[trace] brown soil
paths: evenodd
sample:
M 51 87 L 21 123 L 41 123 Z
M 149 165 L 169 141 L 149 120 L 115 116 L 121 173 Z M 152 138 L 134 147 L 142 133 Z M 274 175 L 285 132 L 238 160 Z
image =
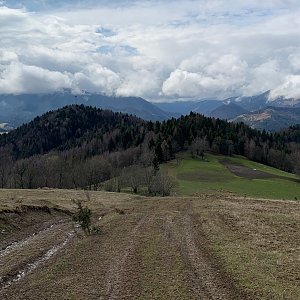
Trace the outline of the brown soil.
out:
M 44 206 L 27 206 L 23 205 L 23 206 L 16 209 L 7 209 L 0 211 L 0 251 L 9 245 L 15 242 L 27 237 L 35 234 L 41 231 L 50 227 L 50 226 L 63 220 L 69 220 L 70 218 L 67 213 L 60 210 L 54 209 L 50 209 Z
M 227 159 L 223 159 L 222 161 L 221 159 L 221 163 L 227 167 L 227 169 L 237 176 L 249 179 L 258 179 L 277 178 L 280 176 L 273 175 L 269 173 L 264 172 L 259 170 L 249 168 L 240 164 L 234 163 Z
M 234 163 L 227 159 L 223 159 L 220 161 L 225 167 L 226 165 L 227 169 L 237 176 L 249 179 L 260 179 L 277 178 L 292 181 L 300 184 L 300 180 L 296 178 L 292 178 L 281 176 L 276 175 L 264 172 L 259 170 L 253 169 L 251 169 L 241 164 L 235 163 L 237 162 Z

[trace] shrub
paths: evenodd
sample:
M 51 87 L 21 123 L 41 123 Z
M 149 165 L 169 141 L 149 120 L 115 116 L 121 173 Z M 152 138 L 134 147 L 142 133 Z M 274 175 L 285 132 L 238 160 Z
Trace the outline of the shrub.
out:
M 87 206 L 83 207 L 81 202 L 77 202 L 78 209 L 77 213 L 73 216 L 73 220 L 79 223 L 80 226 L 83 230 L 86 235 L 90 235 L 91 233 L 91 211 Z

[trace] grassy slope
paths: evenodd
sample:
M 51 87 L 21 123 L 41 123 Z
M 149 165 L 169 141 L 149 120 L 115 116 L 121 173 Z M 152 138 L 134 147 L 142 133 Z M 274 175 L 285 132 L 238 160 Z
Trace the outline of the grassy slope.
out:
M 188 154 L 181 154 L 179 165 L 175 160 L 162 166 L 162 168 L 168 170 L 176 179 L 178 183 L 178 190 L 179 194 L 187 195 L 191 195 L 205 192 L 226 191 L 232 192 L 242 196 L 246 196 L 276 199 L 291 199 L 300 198 L 300 184 L 288 179 L 293 179 L 298 178 L 294 175 L 251 161 L 239 156 L 230 158 L 231 161 L 243 165 L 252 169 L 257 169 L 273 175 L 287 178 L 287 180 L 280 178 L 254 179 L 248 179 L 236 176 L 228 170 L 225 166 L 220 163 L 220 160 L 224 158 L 223 156 L 216 156 L 208 154 L 203 162 L 201 159 L 192 159 Z

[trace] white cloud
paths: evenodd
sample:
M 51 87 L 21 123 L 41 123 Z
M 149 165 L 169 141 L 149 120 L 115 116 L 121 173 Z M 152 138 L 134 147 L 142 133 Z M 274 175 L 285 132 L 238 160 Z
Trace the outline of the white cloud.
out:
M 240 89 L 243 84 L 244 84 L 248 66 L 246 62 L 242 61 L 237 57 L 229 54 L 230 55 L 224 55 L 211 61 L 205 61 L 201 55 L 195 58 L 197 64 L 192 65 L 193 58 L 184 61 L 181 65 L 185 66 L 185 70 L 178 69 L 170 74 L 169 78 L 163 83 L 162 91 L 167 96 L 175 96 L 187 98 L 190 97 L 194 98 L 197 97 L 203 98 L 210 97 L 228 97 L 236 93 L 236 89 Z
M 35 66 L 30 66 L 24 65 L 18 62 L 12 62 L 0 75 L 0 89 L 2 93 L 27 93 L 25 92 L 34 93 L 41 93 L 48 92 L 64 88 L 71 88 L 72 83 L 68 75 L 59 72 L 51 71 Z
M 300 48 L 298 48 L 295 52 L 290 55 L 288 59 L 289 59 L 289 64 L 290 64 L 292 69 L 296 72 L 299 72 L 300 70 Z
M 0 65 L 4 65 L 9 64 L 14 61 L 18 61 L 18 57 L 16 53 L 12 51 L 6 51 L 5 49 L 1 49 L 0 52 Z
M 272 89 L 276 87 L 282 83 L 282 78 L 284 77 L 285 71 L 280 68 L 279 63 L 275 60 L 271 60 L 254 67 L 247 72 L 249 77 L 247 81 L 249 83 L 242 87 L 243 94 L 247 95 L 251 95 L 265 92 Z
M 84 90 L 92 92 L 100 93 L 104 93 L 110 95 L 114 94 L 118 86 L 120 81 L 118 75 L 112 71 L 100 65 L 94 65 L 88 66 L 86 68 L 83 72 L 75 73 L 74 76 L 76 85 L 80 90 Z
M 224 1 L 216 0 L 208 1 L 178 0 L 170 2 L 162 1 L 127 1 L 125 5 L 123 1 L 101 1 L 90 0 L 88 4 L 102 3 L 90 9 L 80 0 L 73 9 L 68 1 L 58 3 L 68 7 L 57 11 L 50 0 L 44 0 L 42 7 L 37 0 L 34 5 L 29 5 L 30 1 L 22 2 L 31 9 L 36 8 L 37 12 L 0 6 L 0 93 L 44 92 L 57 90 L 64 87 L 95 92 L 128 96 L 142 96 L 150 99 L 183 97 L 188 98 L 199 98 L 210 97 L 223 98 L 236 95 L 251 95 L 271 89 L 273 95 L 282 95 L 300 97 L 299 81 L 300 69 L 300 1 L 287 0 L 261 1 Z M 15 7 L 19 6 L 15 0 Z
M 289 75 L 284 78 L 284 82 L 280 85 L 271 91 L 270 95 L 269 96 L 270 100 L 275 99 L 280 96 L 284 95 L 287 98 L 299 98 L 300 94 L 300 75 Z
M 196 97 L 199 95 L 205 97 L 208 90 L 214 90 L 219 88 L 218 81 L 212 78 L 205 77 L 200 74 L 187 72 L 187 71 L 177 69 L 171 73 L 169 78 L 163 83 L 162 92 L 167 96 L 173 96 L 182 98 L 183 97 Z

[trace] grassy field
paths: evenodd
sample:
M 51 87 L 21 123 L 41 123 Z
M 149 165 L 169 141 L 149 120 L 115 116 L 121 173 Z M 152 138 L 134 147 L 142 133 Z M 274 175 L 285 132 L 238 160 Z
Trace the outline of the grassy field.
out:
M 204 160 L 197 158 L 192 158 L 187 154 L 181 154 L 177 159 L 163 165 L 162 168 L 170 173 L 176 180 L 178 184 L 178 189 L 177 193 L 180 195 L 195 195 L 203 193 L 214 193 L 217 191 L 223 192 L 224 191 L 247 197 L 278 199 L 287 199 L 291 200 L 300 199 L 300 183 L 299 178 L 295 175 L 284 172 L 280 170 L 257 163 L 240 156 L 228 157 L 207 154 Z M 229 169 L 225 164 L 238 168 L 242 173 L 238 175 Z M 226 164 L 222 163 L 226 160 Z
M 293 201 L 258 200 L 233 196 L 231 193 L 203 194 L 196 197 L 189 196 L 183 197 L 151 198 L 116 193 L 94 192 L 90 193 L 90 199 L 86 204 L 93 210 L 93 225 L 100 229 L 99 233 L 86 237 L 78 231 L 69 238 L 73 231 L 71 217 L 60 214 L 31 211 L 12 213 L 14 209 L 23 206 L 51 207 L 74 211 L 75 207 L 72 199 L 86 199 L 86 194 L 81 191 L 57 190 L 0 190 L 0 222 L 13 223 L 17 227 L 10 232 L 16 242 L 7 251 L 3 247 L 4 237 L 0 233 L 0 299 L 166 299 L 220 299 L 224 300 L 231 299 L 299 299 L 300 289 L 300 202 Z M 30 231 L 33 222 L 41 226 L 53 216 L 52 225 L 34 234 Z M 7 286 L 5 282 L 17 277 L 20 269 L 25 271 L 25 276 Z M 18 221 L 31 217 L 31 223 L 23 227 Z M 27 272 L 26 266 L 38 266 L 33 270 Z M 49 249 L 56 250 L 55 254 L 49 258 Z

